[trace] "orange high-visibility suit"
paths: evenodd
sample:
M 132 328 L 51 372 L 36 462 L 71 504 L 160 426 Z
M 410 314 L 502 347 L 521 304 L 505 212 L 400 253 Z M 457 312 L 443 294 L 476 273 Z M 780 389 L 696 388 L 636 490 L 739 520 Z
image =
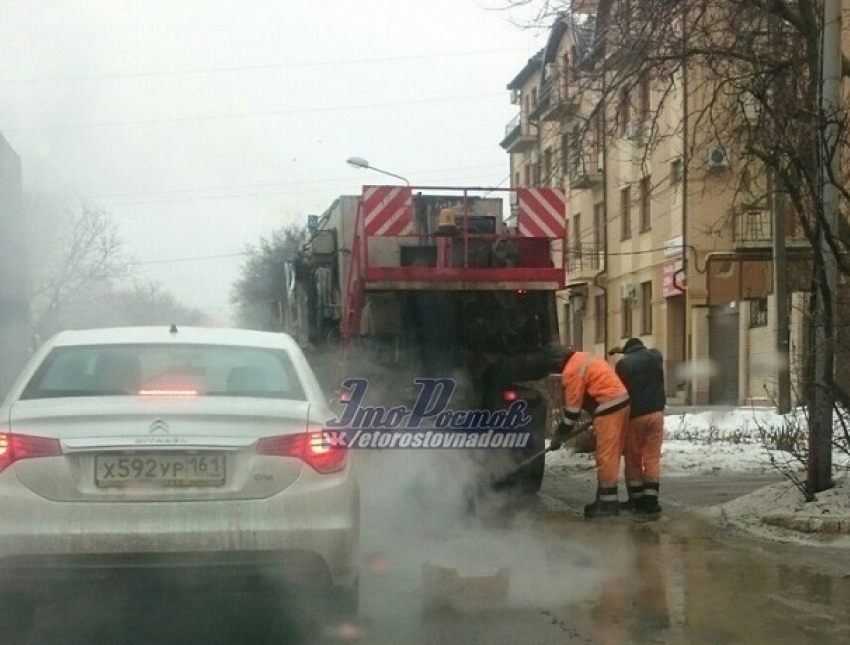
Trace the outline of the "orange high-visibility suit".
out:
M 597 476 L 600 494 L 614 499 L 601 499 L 606 502 L 617 502 L 616 490 L 620 459 L 623 451 L 629 417 L 629 397 L 626 389 L 614 370 L 605 359 L 590 353 L 578 351 L 574 353 L 567 362 L 562 372 L 562 380 L 565 396 L 564 423 L 569 426 L 574 425 L 583 409 L 593 416 L 596 435 L 596 450 Z

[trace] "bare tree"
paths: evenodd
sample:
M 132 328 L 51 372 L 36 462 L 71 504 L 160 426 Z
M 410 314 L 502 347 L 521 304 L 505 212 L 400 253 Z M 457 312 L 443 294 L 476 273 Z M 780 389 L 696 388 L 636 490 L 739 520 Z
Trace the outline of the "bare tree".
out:
M 81 329 L 99 327 L 149 326 L 154 325 L 205 326 L 210 322 L 203 312 L 178 302 L 174 296 L 157 283 L 141 281 L 127 285 L 97 284 L 86 290 L 63 308 L 63 322 L 70 327 Z
M 286 264 L 296 256 L 305 240 L 306 230 L 302 227 L 292 225 L 273 232 L 260 240 L 257 244 L 249 246 L 246 250 L 247 257 L 241 268 L 240 277 L 234 285 L 231 294 L 231 302 L 237 306 L 237 318 L 240 326 L 264 330 L 280 330 L 280 321 L 274 310 L 275 303 L 284 303 L 288 298 L 286 272 Z
M 845 420 L 842 410 L 850 409 L 849 378 L 835 379 L 835 355 L 850 352 L 850 307 L 845 289 L 831 287 L 828 266 L 833 257 L 845 285 L 850 275 L 850 230 L 846 218 L 850 203 L 846 168 L 836 177 L 828 162 L 835 157 L 844 158 L 850 148 L 850 137 L 843 107 L 837 111 L 824 102 L 822 92 L 823 0 L 508 0 L 509 7 L 535 8 L 537 23 L 565 17 L 592 34 L 569 70 L 576 88 L 592 106 L 581 115 L 580 138 L 590 137 L 601 122 L 612 147 L 632 120 L 640 119 L 644 164 L 671 137 L 684 142 L 684 172 L 704 169 L 708 150 L 715 146 L 730 151 L 737 163 L 729 179 L 736 189 L 733 204 L 721 220 L 711 225 L 717 235 L 728 233 L 736 209 L 761 205 L 774 207 L 778 195 L 790 206 L 793 223 L 809 241 L 810 291 L 809 325 L 819 333 L 808 354 L 819 358 L 810 363 L 805 379 L 813 445 L 830 446 L 833 430 L 817 412 L 825 406 L 837 409 L 839 423 Z M 825 184 L 839 193 L 841 217 L 836 231 L 823 197 Z M 832 485 L 830 472 L 810 472 L 809 495 Z M 674 101 L 681 112 L 680 120 L 666 119 L 666 107 Z M 650 111 L 642 98 L 649 83 L 656 99 Z M 850 58 L 842 57 L 841 76 L 850 79 Z
M 26 200 L 27 217 L 30 229 L 29 238 L 32 269 L 32 301 L 34 334 L 42 337 L 56 332 L 66 325 L 65 315 L 79 298 L 83 298 L 88 291 L 101 289 L 129 276 L 129 260 L 115 225 L 107 211 L 80 200 L 67 201 L 41 194 L 29 194 Z

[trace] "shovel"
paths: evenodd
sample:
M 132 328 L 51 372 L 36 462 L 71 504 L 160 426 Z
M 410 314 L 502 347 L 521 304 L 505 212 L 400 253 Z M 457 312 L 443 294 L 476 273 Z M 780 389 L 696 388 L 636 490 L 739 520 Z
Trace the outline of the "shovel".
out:
M 554 450 L 551 448 L 546 448 L 523 461 L 512 470 L 498 479 L 490 482 L 490 487 L 499 487 L 504 485 L 515 476 L 524 468 L 532 463 L 542 456 Z
M 520 463 L 512 470 L 498 479 L 490 483 L 490 487 L 499 487 L 504 485 L 510 480 L 518 474 L 521 470 L 535 461 L 540 457 L 550 452 L 560 449 L 560 445 L 557 449 L 547 448 L 533 455 Z M 562 441 L 562 445 L 567 441 L 587 429 L 592 423 L 587 421 L 577 424 L 572 430 Z

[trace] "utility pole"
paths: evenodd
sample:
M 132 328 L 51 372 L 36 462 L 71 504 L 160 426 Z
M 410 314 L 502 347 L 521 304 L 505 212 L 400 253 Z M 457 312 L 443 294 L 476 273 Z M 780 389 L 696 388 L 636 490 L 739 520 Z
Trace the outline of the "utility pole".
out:
M 842 0 L 823 0 L 823 31 L 821 59 L 821 88 L 820 113 L 826 119 L 820 157 L 821 205 L 823 218 L 820 224 L 820 251 L 822 255 L 825 284 L 816 284 L 815 293 L 814 348 L 814 399 L 810 417 L 808 471 L 807 488 L 810 495 L 832 487 L 832 472 L 833 397 L 830 385 L 834 377 L 835 304 L 837 300 L 837 262 L 827 241 L 829 236 L 836 234 L 838 221 L 839 192 L 835 183 L 840 176 L 840 152 L 838 145 L 840 130 L 838 119 L 841 99 L 842 63 L 841 37 L 842 15 Z

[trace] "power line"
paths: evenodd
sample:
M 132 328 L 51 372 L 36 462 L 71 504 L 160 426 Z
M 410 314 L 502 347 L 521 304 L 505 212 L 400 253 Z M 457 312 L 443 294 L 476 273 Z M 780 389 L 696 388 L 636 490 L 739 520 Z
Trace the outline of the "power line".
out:
M 219 201 L 249 199 L 290 195 L 297 195 L 320 194 L 333 190 L 333 186 L 328 186 L 327 188 L 306 190 L 302 191 L 273 191 L 257 193 L 248 193 L 233 195 L 205 196 L 154 200 L 130 201 L 111 204 L 110 207 L 114 208 L 130 206 L 139 206 L 185 202 L 208 201 Z M 467 175 L 463 177 L 465 180 L 480 179 L 486 179 L 492 177 L 492 174 L 475 176 Z
M 426 54 L 379 58 L 327 61 L 309 61 L 261 65 L 250 65 L 137 72 L 125 72 L 60 76 L 55 77 L 15 78 L 0 79 L 1 84 L 29 84 L 65 82 L 177 76 L 272 70 L 346 66 L 391 63 L 421 60 L 470 56 L 521 51 L 516 49 L 491 49 L 487 50 L 444 52 L 433 54 Z
M 224 190 L 236 190 L 280 187 L 294 185 L 325 183 L 331 183 L 351 180 L 351 175 L 344 177 L 278 182 L 268 182 L 264 183 L 229 186 L 194 187 L 148 191 L 87 195 L 91 199 L 109 199 L 114 198 L 201 192 Z M 504 164 L 483 166 L 472 166 L 434 170 L 426 170 L 422 171 L 414 170 L 407 171 L 408 174 L 428 174 L 428 175 L 460 172 L 458 171 L 503 168 Z
M 260 117 L 323 113 L 357 110 L 367 110 L 425 104 L 442 103 L 500 97 L 505 95 L 501 93 L 487 93 L 459 96 L 443 96 L 443 97 L 381 103 L 377 103 L 348 106 L 331 106 L 303 108 L 288 110 L 275 110 L 186 117 L 176 117 L 153 119 L 145 119 L 122 121 L 111 121 L 75 124 L 64 124 L 10 127 L 4 128 L 5 132 L 25 132 L 57 130 L 91 129 L 143 125 L 202 122 Z
M 246 252 L 235 253 L 205 256 L 187 257 L 156 260 L 137 260 L 128 262 L 128 264 L 137 265 L 161 264 L 202 261 L 221 259 L 238 257 L 242 257 L 249 254 Z

